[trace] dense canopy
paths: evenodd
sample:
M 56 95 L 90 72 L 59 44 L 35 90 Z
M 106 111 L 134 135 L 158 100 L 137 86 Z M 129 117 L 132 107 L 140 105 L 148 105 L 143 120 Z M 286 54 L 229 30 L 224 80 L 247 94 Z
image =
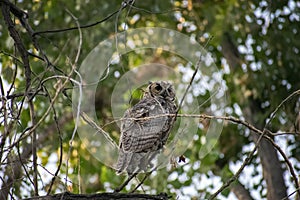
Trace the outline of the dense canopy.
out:
M 120 135 L 119 122 L 122 113 L 140 99 L 144 86 L 154 77 L 171 79 L 176 84 L 177 104 L 184 96 L 184 101 L 178 114 L 175 129 L 169 139 L 170 149 L 174 148 L 174 155 L 167 157 L 163 167 L 154 171 L 143 181 L 144 174 L 140 174 L 121 190 L 126 193 L 130 192 L 142 181 L 142 185 L 134 192 L 149 194 L 165 193 L 175 199 L 294 199 L 300 196 L 299 182 L 300 166 L 300 80 L 300 36 L 300 1 L 294 0 L 280 1 L 210 0 L 161 0 L 137 1 L 133 0 L 71 1 L 49 0 L 0 0 L 1 11 L 0 30 L 0 94 L 1 98 L 0 133 L 0 199 L 17 199 L 64 192 L 79 193 L 90 193 L 111 192 L 125 181 L 126 175 L 116 175 L 113 165 L 116 153 L 113 149 L 118 143 Z M 87 123 L 91 129 L 82 129 Z M 113 141 L 108 140 L 104 130 Z

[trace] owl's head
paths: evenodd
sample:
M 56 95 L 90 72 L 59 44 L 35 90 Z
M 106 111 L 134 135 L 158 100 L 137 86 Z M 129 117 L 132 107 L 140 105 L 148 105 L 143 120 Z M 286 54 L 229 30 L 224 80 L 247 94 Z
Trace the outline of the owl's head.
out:
M 146 91 L 147 95 L 151 95 L 153 97 L 161 97 L 168 100 L 173 101 L 175 100 L 175 91 L 174 86 L 170 83 L 166 81 L 158 81 L 156 82 L 149 82 L 149 84 Z

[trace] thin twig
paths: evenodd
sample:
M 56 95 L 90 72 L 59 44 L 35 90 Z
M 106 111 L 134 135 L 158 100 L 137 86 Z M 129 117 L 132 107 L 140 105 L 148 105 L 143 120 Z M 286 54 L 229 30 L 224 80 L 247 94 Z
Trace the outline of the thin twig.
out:
M 156 12 L 158 11 L 153 11 L 147 10 L 143 8 L 141 8 L 131 5 L 132 8 L 136 10 L 141 11 L 145 13 L 150 14 L 160 15 L 167 14 L 173 12 L 186 10 L 183 8 L 176 8 L 167 10 L 160 12 L 161 11 Z
M 4 99 L 3 98 L 7 99 L 7 100 L 16 98 L 20 97 L 24 97 L 25 93 L 23 92 L 19 92 L 21 93 L 17 93 L 5 96 L 0 96 L 0 99 Z M 29 90 L 28 95 L 32 96 L 39 95 L 46 96 L 46 94 L 44 93 L 39 93 L 40 90 L 36 90 L 38 91 L 33 92 L 35 91 L 30 91 Z
M 69 149 L 66 161 L 66 179 L 65 186 L 67 186 L 68 175 L 69 161 L 71 154 L 73 146 L 73 142 L 76 134 L 80 118 L 80 114 L 82 97 L 82 80 L 81 76 L 76 69 L 77 64 L 79 59 L 80 54 L 82 45 L 82 34 L 81 30 L 80 25 L 77 18 L 68 10 L 66 11 L 69 13 L 76 23 L 79 34 L 79 43 L 76 56 L 73 64 L 72 65 L 72 71 L 74 71 L 80 79 L 80 83 L 78 84 L 79 88 L 79 98 L 77 107 L 77 111 L 75 120 L 75 124 L 71 138 L 69 142 Z
M 123 184 L 114 190 L 114 192 L 120 192 L 133 178 L 139 173 L 135 173 L 131 174 Z
M 36 130 L 34 130 L 32 136 L 32 146 L 33 164 L 33 176 L 34 190 L 35 196 L 39 196 L 38 193 L 38 178 L 37 161 L 37 137 Z M 29 102 L 30 114 L 31 122 L 34 127 L 35 124 L 35 114 L 33 100 L 30 100 Z
M 175 120 L 176 118 L 178 113 L 182 106 L 184 100 L 194 80 L 196 75 L 198 72 L 200 68 L 202 61 L 202 52 L 200 56 L 200 57 L 197 62 L 196 65 L 196 69 L 195 69 L 190 81 L 189 84 L 185 90 L 184 94 L 180 102 L 176 111 Z M 208 45 L 212 38 L 213 37 L 210 37 L 204 47 L 204 48 Z
M 17 148 L 17 154 L 19 159 L 15 162 L 20 162 L 21 166 L 22 166 L 24 171 L 25 171 L 26 176 L 33 186 L 34 184 L 34 183 L 31 178 L 26 166 L 24 162 L 23 163 L 23 159 L 20 152 L 20 146 L 18 143 Z
M 4 127 L 4 132 L 1 136 L 0 145 L 0 162 L 2 161 L 3 149 L 5 145 L 6 139 L 8 135 L 8 119 L 7 106 L 6 108 L 7 102 L 7 98 L 2 98 L 2 104 L 3 108 L 1 108 L 2 113 L 3 111 Z M 2 82 L 2 78 L 0 75 L 0 83 L 1 93 L 4 97 L 5 94 L 4 91 L 3 80 Z
M 57 114 L 56 110 L 54 106 L 52 106 L 54 118 L 55 125 L 58 132 L 58 136 L 60 145 L 59 160 L 57 168 L 54 174 L 49 187 L 47 193 L 48 196 L 51 192 L 53 186 L 60 170 L 62 165 L 63 155 L 63 141 L 61 131 L 59 125 Z M 50 94 L 48 93 L 49 101 L 51 105 L 52 99 L 50 98 Z M 46 88 L 46 92 L 48 92 L 48 91 Z
M 292 192 L 284 198 L 281 200 L 288 200 L 289 198 L 290 197 L 294 195 L 294 194 L 299 192 L 300 190 L 300 188 L 296 188 L 295 191 Z M 295 197 L 295 199 L 296 199 L 296 198 Z
M 271 122 L 274 118 L 276 114 L 280 108 L 284 104 L 289 100 L 295 96 L 300 94 L 300 89 L 295 91 L 294 92 L 284 99 L 275 109 L 271 114 L 270 118 L 264 127 L 264 129 L 268 127 L 269 126 Z
M 104 131 L 104 129 L 99 126 L 98 125 L 98 124 L 91 119 L 85 112 L 80 112 L 80 114 L 83 120 L 89 124 L 91 126 L 97 130 L 98 130 L 98 132 L 104 135 L 104 136 L 107 140 L 113 147 L 118 148 L 118 146 L 114 140 L 110 137 L 108 133 Z
M 48 30 L 42 31 L 35 31 L 37 32 L 33 33 L 33 36 L 38 35 L 52 33 L 57 33 L 64 32 L 72 30 L 78 30 L 78 28 L 83 29 L 92 27 L 102 23 L 106 21 L 119 12 L 119 9 L 115 11 L 104 18 L 100 20 L 90 24 L 79 26 L 61 29 Z M 123 10 L 126 6 L 123 6 L 125 7 L 122 7 Z
M 144 177 L 136 187 L 131 191 L 130 192 L 130 193 L 134 193 L 144 182 L 152 173 L 154 170 L 149 171 L 151 172 L 146 173 L 146 175 Z
M 23 65 L 23 62 L 18 58 L 16 56 L 6 52 L 2 50 L 0 50 L 0 54 L 4 54 L 6 56 L 10 57 L 14 60 Z
M 59 77 L 63 79 L 67 79 L 62 83 L 61 82 L 60 84 L 61 80 L 59 80 L 57 85 L 59 85 L 52 99 L 52 101 L 44 114 L 36 123 L 34 126 L 27 127 L 22 133 L 20 137 L 8 147 L 8 149 L 12 148 L 15 146 L 24 139 L 32 134 L 34 130 L 42 124 L 50 112 L 56 100 L 65 87 L 65 85 L 71 81 L 76 84 L 79 85 L 80 85 L 80 83 L 70 77 L 70 75 L 71 77 L 73 72 L 69 72 L 71 73 L 67 76 L 54 76 L 51 78 L 58 77 Z
M 44 170 L 49 174 L 57 179 L 59 179 L 62 183 L 65 178 L 62 178 L 56 175 L 52 172 L 50 171 L 44 166 L 40 164 L 37 165 L 42 168 Z M 70 184 L 78 186 L 78 184 L 69 180 L 68 179 L 68 183 L 70 183 Z

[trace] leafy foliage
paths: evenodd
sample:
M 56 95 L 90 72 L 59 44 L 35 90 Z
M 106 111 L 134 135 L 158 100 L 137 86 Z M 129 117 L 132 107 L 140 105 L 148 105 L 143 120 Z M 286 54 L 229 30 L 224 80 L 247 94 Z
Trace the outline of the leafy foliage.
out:
M 299 82 L 300 44 L 299 36 L 300 2 L 295 0 L 283 1 L 204 1 L 200 0 L 164 1 L 136 1 L 133 6 L 121 7 L 126 3 L 119 0 L 101 1 L 69 1 L 33 0 L 31 1 L 16 1 L 16 6 L 29 14 L 28 22 L 33 29 L 40 48 L 35 47 L 31 36 L 21 24 L 18 18 L 11 16 L 24 45 L 30 54 L 30 67 L 32 71 L 30 90 L 31 100 L 26 97 L 26 82 L 23 62 L 9 33 L 4 20 L 0 20 L 0 47 L 1 93 L 0 160 L 1 192 L 8 186 L 10 195 L 15 198 L 22 198 L 34 195 L 33 180 L 34 170 L 32 150 L 33 134 L 26 135 L 32 127 L 34 118 L 35 123 L 42 121 L 36 128 L 37 140 L 42 142 L 37 145 L 39 194 L 56 193 L 67 190 L 76 193 L 91 193 L 112 191 L 121 184 L 125 176 L 117 176 L 113 169 L 107 167 L 91 155 L 91 151 L 73 131 L 76 123 L 72 120 L 72 88 L 76 87 L 75 82 L 69 81 L 62 87 L 65 77 L 72 72 L 73 66 L 77 67 L 94 47 L 100 42 L 125 28 L 156 27 L 170 28 L 184 33 L 206 47 L 211 54 L 222 75 L 227 88 L 229 103 L 225 109 L 226 114 L 247 121 L 261 130 L 265 128 L 274 133 L 274 140 L 283 150 L 298 174 L 300 170 L 299 144 L 300 116 Z M 173 165 L 155 172 L 143 183 L 143 191 L 151 194 L 163 192 L 179 198 L 197 198 L 206 199 L 234 174 L 254 146 L 253 135 L 249 127 L 227 121 L 216 146 L 205 158 L 199 159 L 199 152 L 204 143 L 202 139 L 209 124 L 209 120 L 199 121 L 200 128 L 194 136 L 192 143 L 184 154 L 187 163 L 178 162 L 176 157 Z M 109 74 L 98 88 L 95 97 L 95 105 L 99 122 L 114 140 L 118 140 L 119 129 L 116 123 L 112 123 L 111 96 L 119 76 L 143 63 L 160 63 L 178 69 L 178 65 L 195 70 L 195 66 L 189 66 L 187 62 L 175 55 L 150 49 L 123 54 L 120 62 L 111 66 Z M 245 169 L 240 177 L 250 177 L 258 181 L 247 181 L 250 179 L 238 178 L 239 182 L 247 188 L 253 196 L 266 197 L 264 179 L 259 156 L 254 154 L 248 165 L 254 172 L 249 175 Z M 234 188 L 230 186 L 217 197 L 229 198 L 233 196 Z M 287 187 L 287 195 L 295 191 L 295 186 L 292 180 L 284 180 Z M 209 98 L 209 90 L 201 95 L 193 95 L 202 103 Z M 141 95 L 141 90 L 136 90 L 132 95 L 133 105 Z M 123 190 L 129 192 L 137 185 L 134 181 Z M 18 161 L 22 158 L 17 175 L 13 162 Z M 82 44 L 78 62 L 74 63 L 81 40 Z M 285 102 L 283 100 L 297 90 L 299 92 Z M 76 24 L 76 19 L 81 27 L 82 39 Z M 14 179 L 11 186 L 6 185 L 8 178 Z M 210 105 L 203 105 L 203 112 L 207 111 Z M 285 174 L 291 172 L 284 166 Z M 146 57 L 140 55 L 147 55 L 148 60 L 142 60 Z M 0 1 L 2 8 L 5 1 Z M 72 73 L 70 79 L 77 75 Z M 33 108 L 29 107 L 32 101 Z

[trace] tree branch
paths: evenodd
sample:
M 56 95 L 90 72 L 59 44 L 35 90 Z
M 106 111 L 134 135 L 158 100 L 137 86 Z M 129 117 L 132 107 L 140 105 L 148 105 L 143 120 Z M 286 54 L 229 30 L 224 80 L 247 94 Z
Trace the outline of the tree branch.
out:
M 8 176 L 3 183 L 3 184 L 0 190 L 0 198 L 7 199 L 10 190 L 16 178 L 20 177 L 22 172 L 22 167 L 21 163 L 24 161 L 25 162 L 29 159 L 32 154 L 32 144 L 30 143 L 28 144 L 27 144 L 22 148 L 23 150 L 19 157 L 20 158 L 22 162 L 18 160 L 11 165 L 6 165 L 5 174 L 9 175 Z M 38 137 L 36 142 L 39 148 L 49 137 L 54 134 L 56 129 L 57 125 L 58 124 L 54 123 L 53 124 L 47 127 L 46 130 L 40 130 L 45 134 L 42 134 Z M 69 114 L 66 114 L 62 117 L 60 119 L 57 123 L 61 126 L 69 122 L 73 117 L 72 113 L 67 113 Z
M 36 197 L 25 199 L 28 200 L 59 200 L 63 199 L 74 200 L 85 200 L 89 199 L 98 200 L 107 200 L 118 199 L 127 200 L 125 199 L 132 200 L 166 200 L 171 198 L 171 197 L 164 193 L 159 194 L 157 195 L 137 194 L 116 193 L 109 193 L 89 194 L 73 194 L 68 192 L 64 192 L 66 193 L 57 194 L 50 196 L 46 196 Z
M 18 51 L 20 53 L 22 61 L 24 66 L 25 71 L 26 89 L 25 91 L 26 97 L 31 83 L 31 71 L 28 57 L 28 53 L 25 47 L 19 34 L 15 28 L 14 24 L 10 16 L 10 11 L 13 10 L 13 14 L 17 13 L 17 14 L 22 16 L 23 18 L 25 13 L 19 12 L 19 9 L 15 9 L 18 7 L 13 7 L 11 3 L 9 1 L 5 0 L 1 0 L 0 3 L 3 17 L 6 24 L 8 28 L 10 36 L 12 37 L 14 41 Z
M 10 1 L 6 0 L 0 0 L 0 3 L 3 3 L 7 5 L 8 7 L 9 5 L 10 10 L 9 8 L 10 12 L 12 12 L 16 17 L 21 18 L 28 18 L 28 14 L 22 10 L 20 9 L 12 3 Z

